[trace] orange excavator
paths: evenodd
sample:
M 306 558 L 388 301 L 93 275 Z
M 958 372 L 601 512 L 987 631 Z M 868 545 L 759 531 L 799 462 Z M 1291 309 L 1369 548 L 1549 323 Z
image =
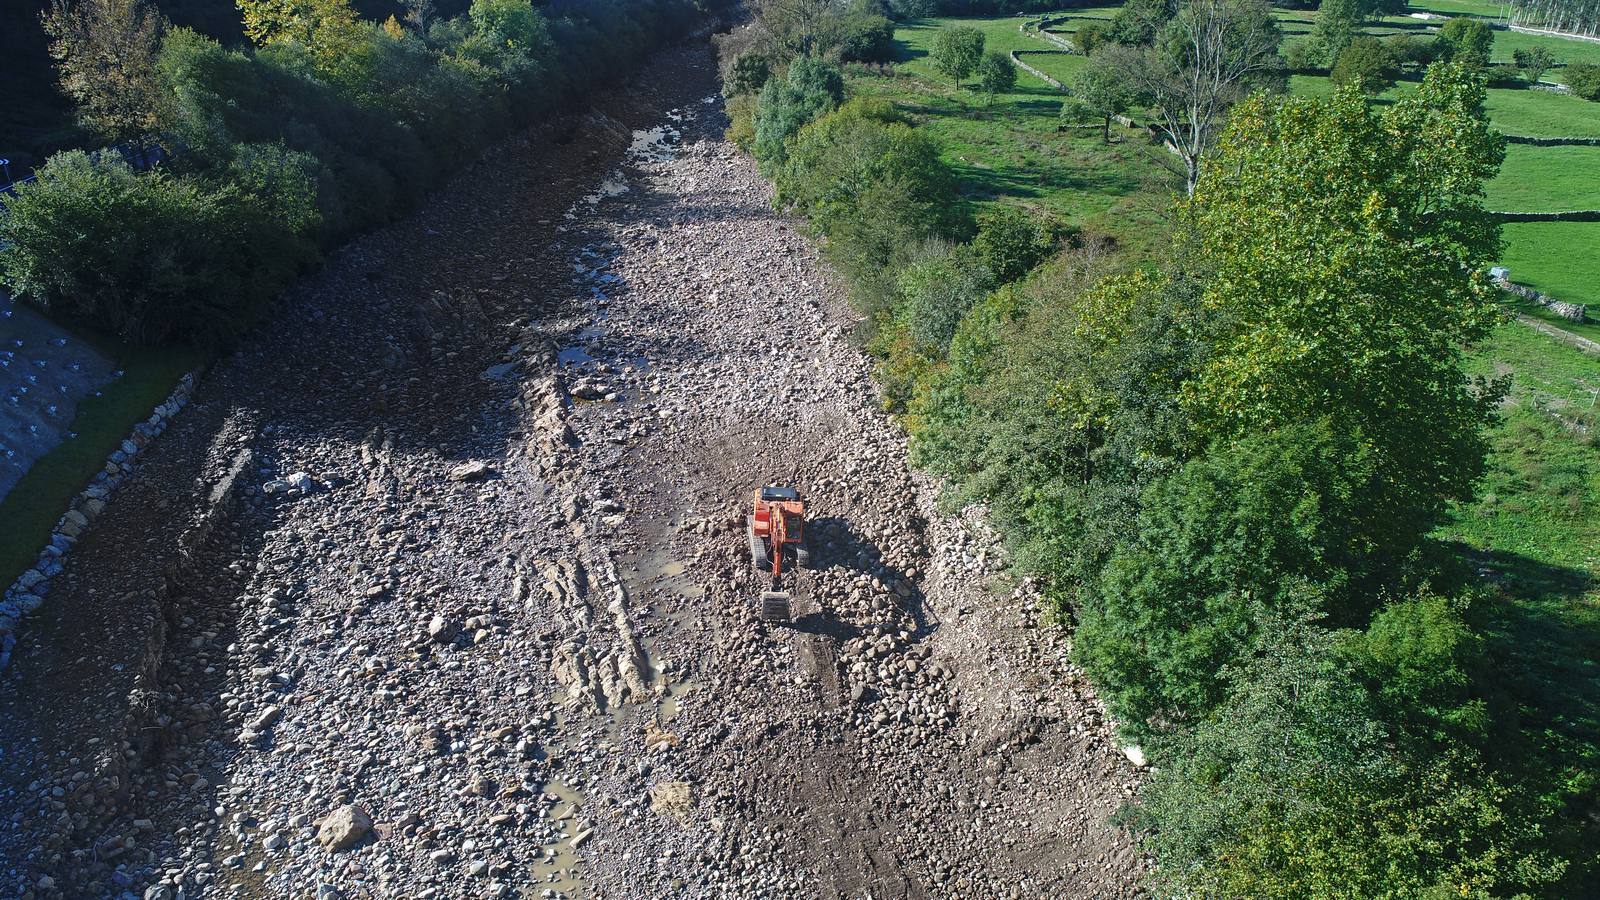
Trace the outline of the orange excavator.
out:
M 790 593 L 782 589 L 782 577 L 786 571 L 809 565 L 809 553 L 805 546 L 805 503 L 798 491 L 791 487 L 770 486 L 759 488 L 755 493 L 753 514 L 747 519 L 747 532 L 753 564 L 758 569 L 771 571 L 771 590 L 762 593 L 761 612 L 764 621 L 787 622 L 792 616 Z

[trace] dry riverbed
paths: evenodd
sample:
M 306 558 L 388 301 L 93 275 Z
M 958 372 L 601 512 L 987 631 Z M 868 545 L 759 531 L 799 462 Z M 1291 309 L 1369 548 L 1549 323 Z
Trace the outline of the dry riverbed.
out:
M 1128 897 L 1144 863 L 1131 836 L 1106 821 L 1138 783 L 1058 632 L 1037 626 L 1036 595 L 1004 574 L 1003 556 L 977 510 L 949 517 L 934 510 L 936 486 L 907 470 L 903 437 L 879 411 L 868 360 L 848 342 L 854 318 L 807 239 L 771 208 L 769 187 L 721 134 L 725 124 L 709 51 L 697 45 L 661 54 L 635 84 L 563 127 L 503 146 L 409 220 L 357 243 L 291 296 L 276 324 L 211 373 L 186 416 L 99 529 L 176 517 L 222 462 L 251 450 L 237 513 L 208 540 L 169 606 L 150 727 L 161 737 L 138 750 L 126 800 L 67 806 L 94 727 L 38 708 L 46 682 L 91 692 L 64 673 L 111 662 L 117 571 L 139 569 L 138 542 L 86 543 L 54 605 L 72 608 L 29 626 L 1 696 L 8 819 L 0 890 L 48 896 L 237 897 Z M 794 626 L 761 625 L 742 521 L 753 488 L 769 481 L 797 485 L 811 500 L 813 568 L 798 576 Z

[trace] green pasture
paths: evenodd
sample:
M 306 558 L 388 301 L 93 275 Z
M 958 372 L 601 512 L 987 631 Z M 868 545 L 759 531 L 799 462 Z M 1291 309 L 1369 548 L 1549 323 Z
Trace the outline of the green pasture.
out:
M 1021 71 L 1016 90 L 995 97 L 991 105 L 982 94 L 965 87 L 958 91 L 933 69 L 926 56 L 939 27 L 964 23 L 984 31 L 988 50 L 1044 50 L 1051 45 L 1038 37 L 1022 34 L 1018 16 L 987 19 L 928 19 L 897 28 L 898 58 L 895 75 L 853 74 L 851 93 L 888 99 L 940 142 L 944 157 L 960 177 L 963 193 L 975 202 L 1019 204 L 1043 210 L 1067 223 L 1110 236 L 1136 256 L 1161 246 L 1170 227 L 1161 211 L 1180 185 L 1163 152 L 1140 131 L 1113 128 L 1113 144 L 1105 144 L 1096 130 L 1058 128 L 1062 92 Z M 1085 61 L 1067 54 L 1029 54 L 1027 62 L 1065 82 Z
M 1499 177 L 1487 186 L 1487 205 L 1494 210 L 1524 212 L 1553 212 L 1600 209 L 1600 146 L 1538 146 L 1509 143 Z
M 1509 223 L 1503 227 L 1507 248 L 1502 261 L 1510 269 L 1511 279 L 1561 299 L 1590 305 L 1592 309 L 1600 308 L 1600 222 L 1535 222 L 1531 223 Z M 1594 365 L 1600 370 L 1600 359 Z

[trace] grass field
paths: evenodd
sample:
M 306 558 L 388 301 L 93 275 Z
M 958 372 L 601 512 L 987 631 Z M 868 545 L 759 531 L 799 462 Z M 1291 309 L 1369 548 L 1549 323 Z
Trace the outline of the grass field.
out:
M 1555 602 L 1594 613 L 1600 600 L 1600 429 L 1596 399 L 1600 394 L 1600 359 L 1562 345 L 1519 323 L 1506 323 L 1467 360 L 1471 374 L 1512 377 L 1502 422 L 1491 431 L 1492 453 L 1476 502 L 1457 508 L 1440 534 L 1490 556 L 1524 587 L 1530 599 Z M 1589 426 L 1587 436 L 1568 431 L 1568 423 Z
M 1600 306 L 1600 223 L 1537 222 L 1533 223 L 1509 223 L 1503 229 L 1508 248 L 1502 261 L 1510 268 L 1512 280 L 1532 287 L 1561 299 Z
M 1085 56 L 1063 52 L 1057 53 L 1038 52 L 1022 54 L 1018 57 L 1028 64 L 1063 83 L 1070 85 L 1074 76 L 1089 63 Z
M 201 363 L 203 357 L 194 351 L 169 348 L 137 349 L 107 347 L 125 373 L 104 387 L 99 397 L 87 397 L 79 404 L 72 428 L 78 434 L 38 459 L 0 503 L 0 585 L 8 584 L 34 563 L 59 518 L 75 494 L 82 490 L 135 425 L 149 417 L 152 409 L 163 401 L 183 375 Z
M 1495 210 L 1526 212 L 1554 212 L 1574 210 L 1600 209 L 1600 146 L 1537 146 L 1513 144 L 1508 146 L 1500 176 L 1488 186 L 1488 205 Z
M 1161 211 L 1179 185 L 1163 154 L 1140 133 L 1113 128 L 1115 142 L 1106 146 L 1095 131 L 1058 131 L 1061 92 L 1023 71 L 1014 91 L 995 97 L 991 106 L 982 95 L 967 88 L 959 90 L 934 71 L 926 55 L 938 28 L 957 22 L 977 27 L 985 33 L 987 50 L 1041 50 L 1049 46 L 1044 40 L 1021 33 L 1017 16 L 992 19 L 928 19 L 897 28 L 898 59 L 895 77 L 865 74 L 852 76 L 852 93 L 889 99 L 941 142 L 945 158 L 958 174 L 964 195 L 978 203 L 1015 203 L 1043 209 L 1067 223 L 1115 237 L 1121 246 L 1138 255 L 1163 244 L 1170 228 Z M 1082 59 L 1053 54 L 1027 56 L 1028 63 L 1059 77 L 1068 77 Z
M 1542 137 L 1600 138 L 1600 104 L 1549 91 L 1490 88 L 1486 106 L 1494 125 L 1506 134 Z

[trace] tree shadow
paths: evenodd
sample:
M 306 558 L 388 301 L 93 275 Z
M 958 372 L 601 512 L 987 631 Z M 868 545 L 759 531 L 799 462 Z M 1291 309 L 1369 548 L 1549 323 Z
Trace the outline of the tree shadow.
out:
M 1590 763 L 1600 756 L 1600 605 L 1595 594 L 1596 580 L 1591 573 L 1504 551 L 1467 551 L 1466 558 L 1477 566 L 1478 573 L 1498 586 L 1501 595 L 1484 609 L 1486 649 L 1492 661 L 1497 683 L 1515 705 L 1522 733 L 1533 745 L 1529 750 L 1548 758 L 1552 769 Z

